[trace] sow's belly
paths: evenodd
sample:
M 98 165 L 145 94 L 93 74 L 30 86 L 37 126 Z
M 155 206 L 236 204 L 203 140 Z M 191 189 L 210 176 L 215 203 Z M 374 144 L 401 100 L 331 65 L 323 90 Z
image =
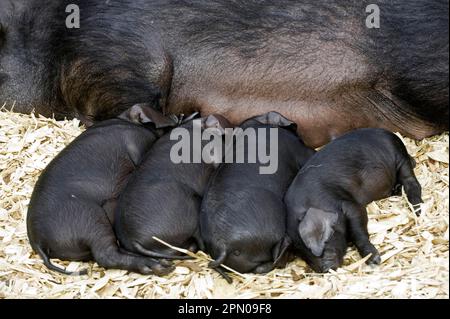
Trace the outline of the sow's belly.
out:
M 419 139 L 437 133 L 433 127 L 414 117 L 405 104 L 401 110 L 393 100 L 388 91 L 379 83 L 386 83 L 377 67 L 371 64 L 365 57 L 346 47 L 326 42 L 313 46 L 320 49 L 312 56 L 300 49 L 296 54 L 283 56 L 280 52 L 269 54 L 263 52 L 253 58 L 246 58 L 226 51 L 222 52 L 207 53 L 203 56 L 178 56 L 175 62 L 171 89 L 165 110 L 171 113 L 187 113 L 198 110 L 204 115 L 216 113 L 226 116 L 236 126 L 250 117 L 271 111 L 277 111 L 298 124 L 298 130 L 305 143 L 313 147 L 322 146 L 332 139 L 352 129 L 363 127 L 380 127 Z
M 367 119 L 359 114 L 346 114 L 346 116 L 335 107 L 331 107 L 324 102 L 312 101 L 268 100 L 264 99 L 213 95 L 214 96 L 204 96 L 197 98 L 189 98 L 183 99 L 178 103 L 174 103 L 175 107 L 169 108 L 169 113 L 190 113 L 194 111 L 200 111 L 202 116 L 212 114 L 223 114 L 234 125 L 238 125 L 248 118 L 272 111 L 276 111 L 298 124 L 298 132 L 308 146 L 317 147 L 325 144 L 332 139 L 347 131 L 357 127 L 362 127 L 369 126 Z M 353 117 L 350 121 L 349 115 Z
M 321 92 L 282 87 L 278 90 L 274 88 L 276 84 L 271 88 L 266 88 L 255 85 L 255 89 L 248 93 L 244 92 L 239 88 L 228 90 L 218 89 L 205 83 L 197 84 L 193 83 L 180 87 L 174 86 L 165 112 L 177 114 L 183 113 L 188 114 L 195 111 L 200 111 L 203 116 L 216 113 L 226 116 L 232 124 L 237 125 L 251 117 L 275 110 L 298 124 L 299 134 L 307 145 L 311 147 L 319 147 L 350 130 L 366 127 L 378 127 L 401 133 L 412 138 L 420 139 L 438 133 L 432 126 L 400 110 L 392 109 L 391 105 L 387 106 L 371 103 L 371 96 L 375 94 L 371 89 L 362 87 L 356 88 L 351 87 L 345 90 L 331 90 L 327 92 Z

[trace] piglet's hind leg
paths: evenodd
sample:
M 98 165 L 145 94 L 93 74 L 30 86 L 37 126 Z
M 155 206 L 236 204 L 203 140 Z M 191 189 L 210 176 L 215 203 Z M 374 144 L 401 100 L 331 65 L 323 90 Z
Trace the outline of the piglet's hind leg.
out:
M 347 219 L 347 224 L 349 228 L 350 237 L 355 246 L 362 257 L 372 254 L 370 258 L 365 262 L 368 264 L 381 264 L 381 259 L 380 255 L 378 251 L 369 240 L 369 235 L 367 227 L 368 221 L 367 212 L 365 208 L 359 205 L 349 202 L 345 202 L 342 208 L 345 215 Z
M 416 214 L 418 217 L 421 213 L 420 205 L 423 201 L 421 195 L 422 191 L 421 190 L 421 186 L 416 177 L 414 173 L 411 161 L 405 161 L 399 169 L 397 179 L 398 179 L 398 183 L 403 185 L 406 194 L 409 202 L 413 205 Z
M 126 270 L 143 274 L 148 274 L 165 275 L 171 272 L 174 268 L 166 263 L 159 262 L 155 259 L 126 253 L 119 248 L 112 226 L 109 221 L 105 212 L 101 207 L 94 205 L 88 208 L 89 211 L 90 221 L 85 229 L 86 233 L 87 242 L 90 247 L 92 255 L 97 263 L 102 267 L 109 269 L 119 269 Z

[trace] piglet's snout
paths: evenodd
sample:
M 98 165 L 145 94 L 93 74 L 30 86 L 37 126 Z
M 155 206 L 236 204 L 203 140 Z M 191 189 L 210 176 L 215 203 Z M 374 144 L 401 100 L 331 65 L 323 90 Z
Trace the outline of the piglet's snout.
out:
M 330 270 L 336 270 L 340 267 L 341 261 L 337 254 L 329 254 L 331 255 L 326 255 L 321 258 L 316 265 L 314 270 L 318 272 L 325 273 L 329 271 Z

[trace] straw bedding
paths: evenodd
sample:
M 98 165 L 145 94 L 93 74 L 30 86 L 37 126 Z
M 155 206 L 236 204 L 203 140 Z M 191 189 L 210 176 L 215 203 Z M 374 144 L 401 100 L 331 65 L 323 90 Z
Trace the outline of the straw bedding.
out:
M 33 187 L 41 171 L 60 150 L 83 131 L 76 120 L 64 121 L 0 111 L 0 298 L 267 298 L 449 298 L 449 170 L 449 135 L 445 134 L 427 139 L 419 142 L 403 138 L 408 150 L 418 163 L 415 171 L 423 187 L 423 198 L 422 217 L 416 218 L 404 195 L 372 203 L 368 208 L 371 239 L 382 255 L 382 265 L 374 267 L 366 266 L 354 248 L 349 249 L 343 268 L 326 274 L 314 274 L 301 259 L 290 263 L 287 268 L 273 271 L 266 275 L 233 275 L 233 284 L 229 285 L 215 272 L 207 268 L 207 255 L 198 252 L 196 260 L 178 262 L 174 273 L 166 277 L 145 276 L 116 270 L 105 271 L 94 263 L 85 264 L 54 261 L 73 270 L 89 267 L 89 276 L 69 277 L 52 272 L 46 269 L 37 255 L 32 252 L 28 242 L 25 222 L 28 204 Z

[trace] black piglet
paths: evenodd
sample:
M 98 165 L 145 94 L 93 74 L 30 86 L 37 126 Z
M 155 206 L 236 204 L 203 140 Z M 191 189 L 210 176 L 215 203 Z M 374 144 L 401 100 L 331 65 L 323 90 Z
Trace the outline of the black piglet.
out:
M 381 260 L 377 249 L 370 243 L 367 227 L 368 218 L 365 206 L 373 201 L 400 194 L 403 187 L 410 202 L 418 207 L 421 202 L 421 187 L 414 174 L 415 162 L 409 155 L 401 140 L 391 132 L 380 129 L 359 129 L 346 134 L 333 141 L 313 156 L 300 171 L 286 194 L 285 200 L 288 210 L 288 220 L 287 225 L 288 233 L 299 253 L 315 271 L 323 272 L 340 267 L 347 249 L 347 240 L 353 242 L 362 256 L 372 255 L 366 263 L 378 264 Z M 416 211 L 420 213 L 419 206 Z
M 227 120 L 219 115 L 211 115 L 201 119 L 188 120 L 178 128 L 158 140 L 145 157 L 140 167 L 133 175 L 120 197 L 116 212 L 116 232 L 121 245 L 128 250 L 140 254 L 156 258 L 183 259 L 177 252 L 166 247 L 152 237 L 156 237 L 175 246 L 195 251 L 202 246 L 198 226 L 198 217 L 204 192 L 210 177 L 221 159 L 219 154 L 208 153 L 214 157 L 208 158 L 203 157 L 198 163 L 193 162 L 193 157 L 201 155 L 203 147 L 209 144 L 209 140 L 193 141 L 202 136 L 194 136 L 194 130 L 200 134 L 206 128 L 222 142 L 226 127 L 231 127 Z M 181 143 L 188 157 L 178 164 L 178 159 L 171 158 L 174 150 Z M 177 132 L 183 133 L 184 140 L 173 134 Z M 199 142 L 200 149 L 195 149 L 195 142 Z
M 38 253 L 48 268 L 68 275 L 83 274 L 87 272 L 69 272 L 53 264 L 49 258 L 74 261 L 84 261 L 95 260 L 100 266 L 127 270 L 147 274 L 153 273 L 161 275 L 169 272 L 173 269 L 168 262 L 159 262 L 154 259 L 131 254 L 118 247 L 113 228 L 113 213 L 117 198 L 130 175 L 139 164 L 142 157 L 162 133 L 162 129 L 175 125 L 172 121 L 145 105 L 136 105 L 122 115 L 122 119 L 113 119 L 102 122 L 90 128 L 79 136 L 56 157 L 46 168 L 41 175 L 33 191 L 27 215 L 27 227 L 29 240 L 34 251 Z M 148 128 L 130 122 L 149 123 Z
M 243 273 L 247 272 L 264 273 L 285 262 L 284 256 L 290 242 L 285 238 L 285 226 L 286 212 L 283 198 L 287 189 L 301 166 L 314 154 L 314 150 L 305 146 L 296 133 L 296 125 L 275 111 L 249 119 L 239 126 L 244 130 L 240 134 L 236 134 L 234 158 L 233 163 L 223 163 L 212 177 L 202 205 L 200 223 L 201 234 L 207 250 L 215 260 L 209 265 L 218 271 L 229 281 L 231 280 L 221 268 L 221 263 Z M 251 152 L 263 150 L 267 155 L 270 143 L 278 143 L 277 151 L 274 157 L 278 162 L 278 168 L 271 174 L 261 174 L 260 168 L 268 163 L 262 163 L 260 156 L 250 162 L 249 157 Z M 243 136 L 250 133 L 247 129 L 254 130 L 256 139 L 251 141 Z M 244 162 L 238 163 L 236 154 L 239 151 L 244 152 Z M 268 129 L 276 129 L 277 133 L 276 137 L 272 139 Z M 240 138 L 243 143 L 243 148 L 237 146 Z M 266 145 L 258 142 L 265 139 Z

